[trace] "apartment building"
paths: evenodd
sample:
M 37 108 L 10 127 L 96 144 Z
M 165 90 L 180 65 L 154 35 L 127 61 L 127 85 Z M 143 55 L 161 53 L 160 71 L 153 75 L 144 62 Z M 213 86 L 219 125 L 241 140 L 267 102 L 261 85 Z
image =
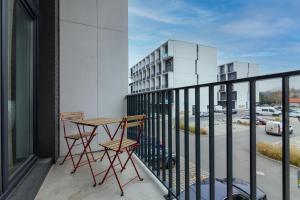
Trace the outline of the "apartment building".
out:
M 159 90 L 169 88 L 173 88 L 212 82 L 216 82 L 217 64 L 217 49 L 213 47 L 205 46 L 199 44 L 175 40 L 168 40 L 148 55 L 142 59 L 130 69 L 130 77 L 131 81 L 129 85 L 129 93 L 136 93 Z M 207 101 L 201 101 L 201 110 L 207 110 L 208 98 Z M 190 111 L 192 108 L 192 103 L 190 103 Z M 182 102 L 183 104 L 183 96 L 181 95 Z M 194 98 L 191 94 L 190 99 Z M 203 96 L 207 96 L 208 94 L 203 94 Z
M 220 65 L 218 67 L 218 73 L 217 78 L 219 82 L 221 81 L 232 80 L 249 77 L 256 76 L 260 75 L 259 74 L 259 65 L 257 64 L 245 62 L 234 61 L 226 64 Z M 236 109 L 248 109 L 249 107 L 249 88 L 248 84 L 244 84 L 240 83 L 241 84 L 234 84 L 233 87 L 233 108 Z M 218 105 L 220 105 L 224 107 L 226 106 L 226 86 L 221 84 L 218 90 L 217 96 L 218 100 Z M 257 97 L 258 99 L 258 94 Z

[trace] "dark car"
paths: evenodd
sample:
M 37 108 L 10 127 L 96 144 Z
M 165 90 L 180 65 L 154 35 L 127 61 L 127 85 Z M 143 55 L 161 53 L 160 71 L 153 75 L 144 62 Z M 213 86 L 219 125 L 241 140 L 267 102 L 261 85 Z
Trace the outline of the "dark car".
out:
M 260 117 L 256 116 L 256 124 L 259 125 L 266 125 L 267 121 L 267 120 Z M 241 119 L 249 119 L 250 121 L 250 115 L 244 115 L 246 116 L 242 116 Z
M 233 200 L 250 200 L 250 185 L 248 182 L 238 179 L 233 179 Z M 215 179 L 215 200 L 226 200 L 227 198 L 227 183 L 226 179 Z M 201 182 L 201 199 L 204 200 L 209 200 L 209 186 L 210 188 L 209 182 L 209 178 L 205 179 Z M 258 187 L 256 192 L 257 196 L 256 200 L 267 200 L 266 194 L 260 189 Z M 196 199 L 196 184 L 192 184 L 190 187 L 190 199 L 192 200 Z M 184 199 L 185 193 L 185 191 L 183 191 L 180 196 L 180 199 Z
M 236 109 L 232 109 L 232 114 L 237 114 L 238 112 Z M 225 110 L 223 112 L 225 115 L 227 112 L 226 107 Z
M 172 159 L 169 159 L 168 154 L 168 149 L 169 148 L 165 147 L 165 156 L 164 154 L 165 160 L 165 167 L 167 170 L 170 166 L 173 167 L 174 167 L 176 163 L 176 156 L 173 152 L 171 158 Z M 160 168 L 164 167 L 163 166 L 163 161 L 162 163 L 163 159 L 162 160 L 163 156 L 163 145 L 161 144 L 159 145 L 160 155 Z M 156 143 L 156 139 L 154 139 L 155 145 L 155 151 L 156 151 L 157 146 Z M 157 156 L 155 152 L 155 156 L 154 158 L 155 160 L 155 164 L 157 161 Z M 150 142 L 149 140 L 149 145 L 151 146 L 151 138 L 149 138 Z M 150 151 L 152 151 L 152 146 L 150 149 Z M 145 142 L 147 143 L 147 139 Z M 152 153 L 150 152 L 149 152 L 150 154 Z M 151 156 L 150 160 L 152 158 Z

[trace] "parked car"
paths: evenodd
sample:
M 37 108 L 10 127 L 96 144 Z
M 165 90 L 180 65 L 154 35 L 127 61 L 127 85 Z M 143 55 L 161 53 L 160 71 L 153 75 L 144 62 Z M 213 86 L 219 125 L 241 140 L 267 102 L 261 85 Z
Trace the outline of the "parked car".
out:
M 237 114 L 237 110 L 236 109 L 232 109 L 232 114 Z M 225 110 L 223 112 L 225 115 L 227 112 L 226 107 Z
M 168 149 L 166 146 L 165 151 L 165 159 L 166 163 L 165 167 L 167 170 L 170 166 L 173 167 L 176 165 L 176 154 L 172 153 L 171 159 L 169 159 L 168 154 Z M 160 168 L 164 167 L 163 166 L 162 157 L 163 159 L 163 145 L 161 144 L 159 145 L 160 155 Z M 155 164 L 157 161 L 157 155 L 155 155 Z M 149 138 L 150 142 L 150 147 L 151 145 L 151 138 Z M 155 145 L 155 149 L 157 146 L 158 145 Z M 150 150 L 152 151 L 152 147 Z M 145 141 L 146 143 L 148 142 L 146 141 Z
M 250 183 L 247 182 L 243 180 L 234 178 L 233 181 L 233 200 L 250 200 Z M 227 198 L 227 180 L 225 179 L 215 179 L 215 193 L 216 191 L 215 198 L 217 200 L 226 200 Z M 209 200 L 209 190 L 209 178 L 202 180 L 201 183 L 201 200 Z M 257 195 L 256 199 L 259 200 L 267 200 L 267 196 L 266 193 L 259 188 L 257 186 L 256 195 Z M 190 199 L 192 200 L 196 199 L 196 184 L 192 184 L 190 187 Z M 181 191 L 180 199 L 184 199 L 185 191 L 183 191 L 182 193 Z
M 281 122 L 273 121 L 268 121 L 265 127 L 265 130 L 267 134 L 271 134 L 282 135 L 283 127 L 282 129 L 282 124 Z M 291 126 L 289 126 L 289 134 L 292 134 L 293 132 L 293 127 Z
M 219 113 L 220 113 L 224 112 L 224 108 L 223 107 L 219 105 L 215 105 L 214 108 L 214 112 Z
M 270 107 L 257 107 L 256 110 L 256 114 L 258 115 L 273 116 L 279 116 L 281 113 L 281 111 L 274 109 L 276 108 Z
M 293 110 L 289 112 L 289 116 L 292 117 L 299 118 L 300 116 L 300 110 Z
M 266 125 L 267 121 L 267 120 L 260 117 L 256 116 L 256 125 Z M 250 115 L 246 115 L 242 116 L 238 121 L 237 119 L 237 123 L 241 118 L 242 120 L 240 121 L 248 121 L 246 122 L 250 123 Z
M 200 117 L 209 117 L 209 113 L 207 112 L 200 112 Z

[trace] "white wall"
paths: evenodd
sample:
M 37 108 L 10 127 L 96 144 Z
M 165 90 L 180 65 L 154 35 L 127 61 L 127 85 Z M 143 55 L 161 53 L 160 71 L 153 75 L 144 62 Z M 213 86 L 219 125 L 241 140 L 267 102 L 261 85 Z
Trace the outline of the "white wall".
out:
M 119 117 L 126 114 L 126 108 L 125 95 L 127 94 L 128 82 L 128 0 L 61 0 L 60 3 L 60 111 L 81 111 L 85 112 L 87 118 L 104 117 Z M 60 155 L 66 154 L 66 146 L 61 129 L 61 136 Z M 104 136 L 98 135 L 93 144 L 93 148 L 97 149 L 99 144 Z

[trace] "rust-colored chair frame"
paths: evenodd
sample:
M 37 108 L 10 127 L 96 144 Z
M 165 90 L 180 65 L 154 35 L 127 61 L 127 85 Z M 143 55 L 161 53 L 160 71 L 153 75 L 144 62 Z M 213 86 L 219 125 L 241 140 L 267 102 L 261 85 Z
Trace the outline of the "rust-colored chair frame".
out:
M 71 159 L 74 169 L 76 166 L 76 165 L 74 161 L 74 155 L 72 154 L 72 150 L 75 146 L 84 144 L 88 141 L 87 136 L 82 138 L 79 132 L 75 134 L 72 135 L 74 136 L 74 135 L 78 136 L 74 138 L 74 137 L 72 139 L 71 135 L 68 135 L 66 126 L 66 122 L 70 122 L 73 120 L 83 120 L 84 118 L 84 113 L 82 112 L 61 112 L 60 114 L 60 118 L 63 128 L 64 137 L 67 145 L 68 151 L 64 158 L 62 162 L 60 162 L 60 165 L 64 164 L 64 162 Z M 94 161 L 95 161 L 95 159 L 92 153 L 90 146 L 88 146 L 90 152 Z M 81 142 L 76 144 L 77 141 L 80 140 L 81 138 Z M 84 129 L 84 134 L 85 132 L 88 136 L 87 131 L 86 133 Z M 85 137 L 85 141 L 84 139 Z
M 123 187 L 136 178 L 137 178 L 141 181 L 143 180 L 140 176 L 132 158 L 132 156 L 134 152 L 140 145 L 140 140 L 141 134 L 143 130 L 145 115 L 137 115 L 133 116 L 128 116 L 124 117 L 121 123 L 122 127 L 122 129 L 121 138 L 115 142 L 112 148 L 108 146 L 115 140 L 101 144 L 99 145 L 103 147 L 105 151 L 104 155 L 107 155 L 110 164 L 102 180 L 99 184 L 99 185 L 103 184 L 108 175 L 108 174 L 111 169 L 113 170 L 113 174 L 110 176 L 114 175 L 117 181 L 119 187 L 121 191 L 121 196 L 125 195 L 124 194 Z M 121 168 L 120 172 L 122 173 L 130 160 L 132 164 L 137 175 L 126 183 L 122 185 L 121 184 L 116 171 L 115 169 L 116 165 L 113 164 L 117 161 L 117 158 L 119 158 L 119 154 L 124 153 L 122 152 L 126 152 L 128 156 L 125 163 Z M 124 139 L 126 128 L 136 127 L 138 128 L 136 140 Z M 115 152 L 115 155 L 110 156 L 108 151 L 112 151 Z M 123 146 L 124 142 L 127 142 L 127 146 L 126 144 Z

